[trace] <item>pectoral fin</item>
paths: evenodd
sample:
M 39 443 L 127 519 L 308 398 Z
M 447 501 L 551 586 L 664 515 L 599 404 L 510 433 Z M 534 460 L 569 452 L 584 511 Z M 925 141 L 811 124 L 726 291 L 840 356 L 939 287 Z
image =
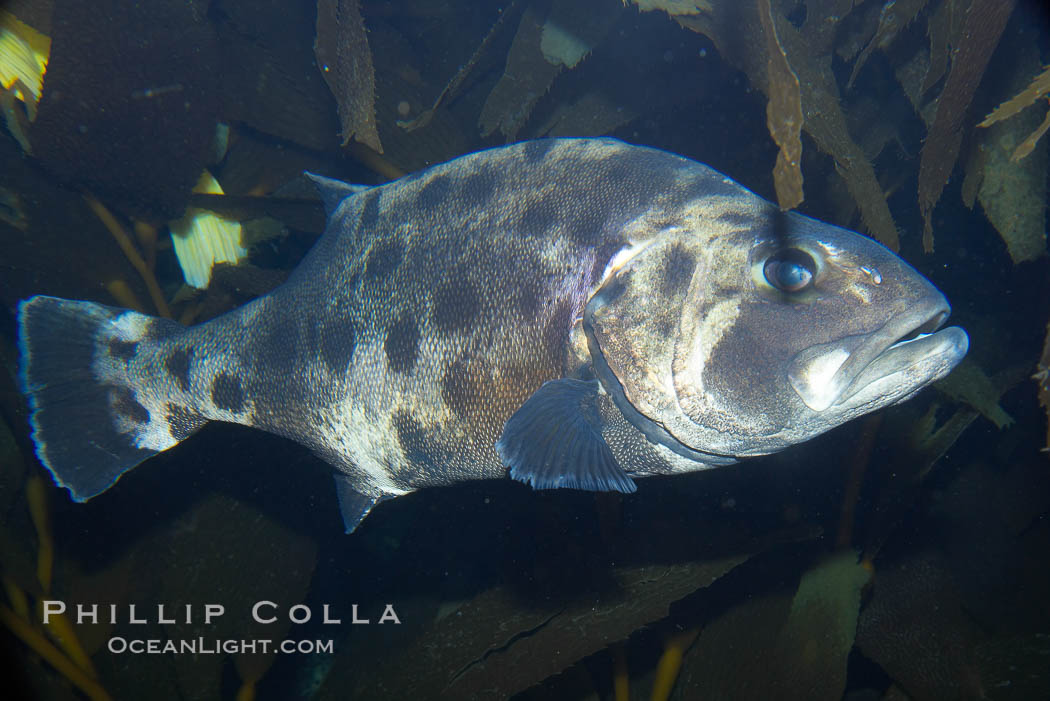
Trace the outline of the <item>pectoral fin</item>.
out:
M 619 465 L 601 434 L 601 422 L 597 407 L 599 382 L 585 382 L 567 378 L 546 382 L 508 419 L 496 447 L 503 463 L 510 468 L 510 476 L 537 489 L 570 488 L 594 491 L 617 491 L 627 493 L 636 492 L 636 485 Z

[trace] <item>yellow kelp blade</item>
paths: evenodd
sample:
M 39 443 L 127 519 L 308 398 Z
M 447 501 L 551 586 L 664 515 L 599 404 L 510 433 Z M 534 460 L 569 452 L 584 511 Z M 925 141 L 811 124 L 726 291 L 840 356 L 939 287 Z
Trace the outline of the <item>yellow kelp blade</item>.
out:
M 241 226 L 239 222 L 226 220 L 211 212 L 190 207 L 182 218 L 170 224 L 175 252 L 187 284 L 198 289 L 207 289 L 213 264 L 225 262 L 235 264 L 247 256 L 247 251 L 241 244 Z M 204 171 L 193 192 L 203 194 L 224 194 L 220 185 L 208 171 Z
M 43 79 L 50 51 L 51 39 L 22 22 L 9 12 L 0 10 L 0 84 L 5 89 L 14 89 L 16 97 L 29 104 L 35 105 L 41 94 Z

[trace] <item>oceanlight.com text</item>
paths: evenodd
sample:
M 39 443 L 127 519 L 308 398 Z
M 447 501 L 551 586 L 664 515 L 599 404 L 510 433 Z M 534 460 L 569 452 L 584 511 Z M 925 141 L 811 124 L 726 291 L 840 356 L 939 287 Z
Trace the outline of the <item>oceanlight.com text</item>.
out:
M 277 641 L 266 639 L 222 639 L 201 637 L 181 640 L 128 638 L 117 636 L 108 639 L 107 648 L 113 654 L 222 654 L 265 653 L 275 652 L 285 654 L 334 654 L 333 640 L 294 640 L 288 639 Z

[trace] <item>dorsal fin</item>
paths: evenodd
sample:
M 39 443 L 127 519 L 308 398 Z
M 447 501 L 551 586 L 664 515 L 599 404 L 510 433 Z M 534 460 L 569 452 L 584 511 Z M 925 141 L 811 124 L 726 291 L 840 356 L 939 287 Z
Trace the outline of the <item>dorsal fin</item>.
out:
M 372 185 L 355 185 L 321 175 L 306 172 L 303 174 L 314 183 L 323 201 L 327 217 L 331 216 L 342 201 L 349 197 L 371 189 Z

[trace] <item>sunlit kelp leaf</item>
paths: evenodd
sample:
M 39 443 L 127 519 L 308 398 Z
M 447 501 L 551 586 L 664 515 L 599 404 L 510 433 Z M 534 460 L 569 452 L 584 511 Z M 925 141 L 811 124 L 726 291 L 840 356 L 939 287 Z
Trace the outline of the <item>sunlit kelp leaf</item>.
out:
M 479 121 L 484 137 L 498 129 L 508 140 L 513 140 L 528 119 L 535 104 L 549 89 L 555 78 L 564 70 L 574 68 L 604 37 L 623 9 L 622 3 L 615 0 L 588 0 L 584 2 L 569 0 L 555 0 L 547 13 L 534 3 L 524 12 L 508 56 L 504 73 L 485 102 Z
M 191 207 L 181 218 L 170 223 L 173 244 L 175 253 L 187 284 L 200 289 L 208 288 L 212 266 L 217 263 L 237 264 L 248 255 L 241 241 L 242 228 L 238 221 L 227 219 L 212 212 Z M 222 195 L 224 191 L 211 173 L 204 170 L 194 189 L 195 193 L 203 194 Z
M 928 252 L 933 251 L 932 213 L 955 164 L 963 137 L 967 131 L 964 127 L 969 106 L 1017 0 L 973 0 L 968 11 L 963 37 L 954 55 L 947 81 L 940 96 L 935 117 L 922 150 L 918 184 L 919 205 L 924 219 L 923 247 Z
M 999 405 L 999 399 L 1005 388 L 995 383 L 982 369 L 975 360 L 966 359 L 947 377 L 937 383 L 937 388 L 943 393 L 976 409 L 999 429 L 1013 425 L 1014 419 Z
M 839 700 L 845 688 L 847 656 L 852 648 L 862 588 L 869 578 L 869 571 L 857 562 L 856 553 L 850 550 L 827 558 L 803 574 L 793 598 L 788 592 L 777 592 L 748 597 L 710 623 L 687 654 L 678 688 L 678 698 L 728 698 L 745 700 L 784 699 Z
M 16 96 L 32 109 L 29 115 L 35 114 L 35 106 L 40 97 L 51 44 L 50 38 L 20 20 L 14 14 L 0 9 L 0 87 L 14 91 Z
M 950 578 L 942 566 L 930 556 L 912 556 L 877 567 L 872 599 L 862 612 L 857 631 L 857 645 L 867 657 L 877 663 L 916 701 L 956 698 L 983 698 L 973 649 L 975 632 Z
M 738 699 L 742 701 L 768 699 L 769 688 L 764 678 L 768 671 L 778 636 L 790 612 L 792 596 L 788 590 L 748 597 L 723 613 L 705 626 L 698 640 L 687 652 L 673 698 L 683 701 L 699 698 L 714 699 Z
M 35 119 L 44 76 L 50 51 L 50 38 L 6 10 L 0 10 L 0 110 L 10 133 L 26 153 L 31 153 L 31 147 L 26 134 L 28 123 Z
M 776 669 L 781 675 L 781 687 L 785 692 L 766 697 L 810 699 L 839 699 L 845 689 L 847 657 L 853 646 L 862 589 L 871 576 L 869 570 L 857 561 L 856 553 L 847 549 L 822 562 L 804 574 L 794 598 L 787 621 L 779 636 L 776 651 Z
M 344 146 L 354 139 L 381 153 L 383 150 L 376 127 L 374 99 L 375 93 L 375 78 L 371 55 L 358 0 L 317 0 L 317 36 L 314 49 L 318 65 L 336 100 L 342 125 L 342 142 Z

